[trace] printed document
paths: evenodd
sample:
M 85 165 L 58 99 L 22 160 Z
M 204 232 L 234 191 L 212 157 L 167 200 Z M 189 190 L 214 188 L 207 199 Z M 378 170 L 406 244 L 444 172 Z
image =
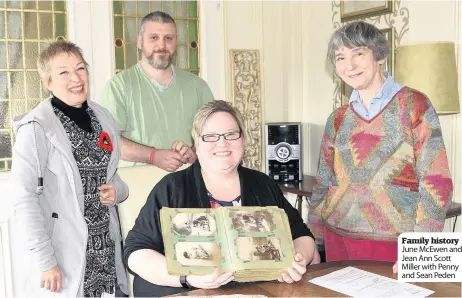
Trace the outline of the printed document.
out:
M 348 267 L 320 277 L 315 278 L 309 281 L 312 283 L 332 290 L 343 294 L 355 297 L 427 297 L 435 292 L 415 285 L 399 281 L 353 267 Z

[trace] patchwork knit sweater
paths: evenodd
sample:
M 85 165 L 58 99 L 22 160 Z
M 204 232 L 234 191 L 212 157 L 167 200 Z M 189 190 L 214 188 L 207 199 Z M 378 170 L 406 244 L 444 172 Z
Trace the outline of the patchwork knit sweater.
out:
M 405 87 L 400 90 L 383 110 L 374 118 L 368 121 L 361 118 L 350 105 L 341 107 L 332 113 L 327 122 L 323 136 L 316 185 L 309 203 L 310 207 L 310 228 L 319 244 L 323 244 L 323 226 L 345 237 L 389 241 L 396 241 L 401 232 L 429 232 L 442 231 L 444 224 L 447 207 L 452 198 L 453 186 L 438 117 L 429 99 L 418 91 Z

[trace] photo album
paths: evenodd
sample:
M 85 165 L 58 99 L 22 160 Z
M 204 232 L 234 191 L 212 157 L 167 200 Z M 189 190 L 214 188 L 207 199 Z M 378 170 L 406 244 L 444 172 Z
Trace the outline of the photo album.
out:
M 291 265 L 294 258 L 294 250 L 290 227 L 287 216 L 284 210 L 273 206 L 268 207 L 223 207 L 212 209 L 180 208 L 162 208 L 160 212 L 162 230 L 168 273 L 172 275 L 203 275 L 210 274 L 218 267 L 224 272 L 234 272 L 235 281 L 243 282 L 277 280 Z

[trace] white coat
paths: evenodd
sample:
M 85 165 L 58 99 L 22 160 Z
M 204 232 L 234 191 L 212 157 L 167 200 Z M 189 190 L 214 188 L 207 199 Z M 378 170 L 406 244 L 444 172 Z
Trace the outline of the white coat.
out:
M 84 214 L 84 194 L 80 174 L 71 150 L 71 144 L 60 121 L 53 110 L 49 97 L 30 112 L 14 120 L 15 140 L 11 173 L 12 191 L 12 201 L 14 213 L 13 224 L 17 233 L 12 236 L 19 238 L 22 245 L 21 258 L 22 264 L 12 264 L 16 270 L 22 269 L 20 285 L 23 292 L 16 295 L 26 297 L 74 297 L 83 296 L 83 288 L 88 230 Z M 128 197 L 128 187 L 116 173 L 120 155 L 120 139 L 113 119 L 109 112 L 94 102 L 88 101 L 88 105 L 92 108 L 104 131 L 108 133 L 112 141 L 113 149 L 107 171 L 107 182 L 116 188 L 116 203 L 120 203 Z M 116 245 L 115 251 L 117 280 L 122 291 L 128 293 L 128 280 L 122 257 L 122 248 L 120 226 L 115 205 L 110 210 L 110 234 Z M 62 274 L 62 290 L 56 294 L 40 288 L 40 273 L 53 268 L 58 265 Z M 43 180 L 43 187 L 39 185 L 41 176 Z

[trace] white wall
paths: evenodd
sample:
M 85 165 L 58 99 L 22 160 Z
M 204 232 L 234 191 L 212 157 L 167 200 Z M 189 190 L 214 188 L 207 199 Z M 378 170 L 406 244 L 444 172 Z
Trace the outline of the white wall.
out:
M 10 233 L 10 229 L 8 219 L 11 214 L 11 210 L 8 206 L 7 201 L 9 196 L 10 190 L 7 183 L 7 175 L 0 175 L 0 188 L 1 192 L 0 203 L 1 208 L 0 209 L 0 297 L 11 297 L 13 294 L 13 284 L 12 275 L 11 260 Z
M 225 37 L 224 36 L 224 23 L 223 12 L 224 10 L 221 1 L 209 0 L 211 1 L 201 1 L 199 10 L 200 12 L 200 55 L 201 77 L 207 81 L 216 99 L 225 100 L 226 96 L 225 83 L 225 58 L 226 52 L 224 48 Z
M 96 101 L 100 98 L 102 90 L 107 81 L 111 79 L 114 74 L 114 51 L 112 9 L 112 1 L 68 0 L 67 7 L 69 40 L 74 42 L 81 47 L 85 58 L 90 66 L 90 99 Z
M 327 47 L 330 36 L 333 31 L 331 18 L 332 14 L 330 1 L 312 2 L 303 2 L 303 10 L 305 15 L 302 22 L 304 28 L 303 41 L 303 50 L 304 56 L 303 67 L 304 71 L 303 76 L 303 85 L 305 89 L 303 101 L 303 120 L 308 128 L 307 136 L 308 140 L 304 157 L 305 174 L 315 175 L 317 170 L 319 153 L 324 126 L 327 119 L 333 110 L 333 94 L 334 90 L 333 75 L 333 69 L 331 65 L 326 62 Z

